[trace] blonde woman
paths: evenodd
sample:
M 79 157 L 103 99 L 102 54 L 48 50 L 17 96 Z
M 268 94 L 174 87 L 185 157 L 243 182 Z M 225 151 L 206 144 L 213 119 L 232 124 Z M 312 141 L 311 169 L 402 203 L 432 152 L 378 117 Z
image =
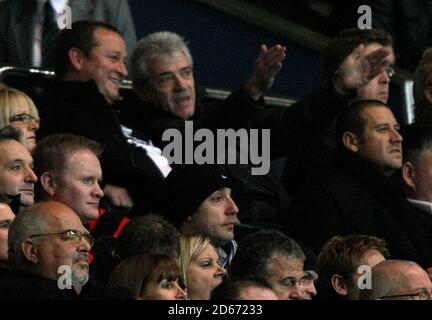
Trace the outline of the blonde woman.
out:
M 193 235 L 182 235 L 180 242 L 180 267 L 184 283 L 186 285 L 188 297 L 192 300 L 209 300 L 213 289 L 220 285 L 226 272 L 224 268 L 220 266 L 218 254 L 214 245 L 209 239 L 201 236 Z
M 40 120 L 37 108 L 29 96 L 22 92 L 0 83 L 0 129 L 6 126 L 11 126 L 22 131 L 22 136 L 21 143 L 31 152 L 34 148 L 36 144 L 36 132 L 39 128 L 39 124 Z

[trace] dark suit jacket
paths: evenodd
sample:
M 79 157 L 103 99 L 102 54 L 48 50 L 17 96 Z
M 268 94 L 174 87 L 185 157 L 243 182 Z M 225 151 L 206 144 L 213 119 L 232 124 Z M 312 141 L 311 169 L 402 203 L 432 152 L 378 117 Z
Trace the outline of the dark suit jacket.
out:
M 0 3 L 0 66 L 7 64 L 22 67 L 28 67 L 32 66 L 32 37 L 36 6 L 36 0 L 8 0 Z M 70 0 L 68 5 L 71 7 L 72 15 L 72 22 L 85 19 L 103 21 L 116 27 L 121 33 L 127 45 L 128 52 L 130 53 L 136 42 L 136 35 L 134 25 L 127 0 Z
M 337 235 L 362 234 L 380 237 L 387 241 L 391 255 L 396 258 L 412 260 L 424 265 L 429 265 L 432 255 L 430 249 L 425 247 L 423 242 L 431 237 L 425 238 L 417 233 L 423 226 L 414 227 L 422 220 L 416 209 L 407 202 L 403 190 L 397 182 L 383 176 L 370 165 L 359 158 L 346 152 L 338 161 L 339 169 L 332 174 L 324 177 L 293 200 L 286 222 L 287 227 L 290 231 L 290 235 L 310 246 L 318 253 L 326 242 L 333 236 Z M 428 232 L 422 232 L 424 237 Z
M 39 108 L 41 120 L 41 128 L 39 132 L 39 138 L 50 134 L 66 132 L 84 136 L 100 143 L 104 148 L 102 159 L 102 165 L 104 181 L 119 186 L 126 187 L 131 194 L 138 208 L 147 209 L 151 201 L 158 195 L 159 187 L 163 180 L 163 176 L 152 160 L 148 157 L 143 149 L 135 148 L 128 144 L 121 130 L 120 123 L 112 106 L 108 105 L 98 89 L 94 81 L 83 82 L 77 81 L 66 81 L 52 84 L 43 96 L 35 97 L 35 101 Z

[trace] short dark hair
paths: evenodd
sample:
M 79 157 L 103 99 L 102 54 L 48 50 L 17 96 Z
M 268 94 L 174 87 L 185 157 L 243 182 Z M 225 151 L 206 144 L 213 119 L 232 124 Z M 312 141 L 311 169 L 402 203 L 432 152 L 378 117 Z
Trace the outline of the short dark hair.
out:
M 412 124 L 402 128 L 401 133 L 404 139 L 403 142 L 403 162 L 410 161 L 414 165 L 418 164 L 423 152 L 428 150 L 432 151 L 432 128 L 429 126 Z
M 96 21 L 81 20 L 73 23 L 71 29 L 64 28 L 61 32 L 56 43 L 55 60 L 55 70 L 57 78 L 62 78 L 67 74 L 70 65 L 69 54 L 70 49 L 77 47 L 85 56 L 89 56 L 92 49 L 98 45 L 94 36 L 95 30 L 100 28 L 109 30 L 122 36 L 119 30 L 110 24 L 104 22 Z
M 342 31 L 332 39 L 324 50 L 321 57 L 321 72 L 322 80 L 332 80 L 335 73 L 344 60 L 353 50 L 355 48 L 361 44 L 366 45 L 373 43 L 377 43 L 386 46 L 393 46 L 393 41 L 391 35 L 384 30 L 374 29 L 360 29 L 355 28 L 351 29 L 347 29 Z
M 253 287 L 256 288 L 273 290 L 268 281 L 262 278 L 246 276 L 241 276 L 239 277 L 228 278 L 212 291 L 211 300 L 239 300 L 242 290 Z
M 137 254 L 162 254 L 178 258 L 180 251 L 180 233 L 174 226 L 161 216 L 153 214 L 149 214 L 147 215 L 134 217 L 126 226 L 123 230 L 119 238 L 118 245 L 116 253 L 120 258 L 122 260 L 130 256 Z
M 351 105 L 341 114 L 337 120 L 336 127 L 336 137 L 337 141 L 336 145 L 340 148 L 343 147 L 342 137 L 345 132 L 352 132 L 362 141 L 364 129 L 367 121 L 362 115 L 363 110 L 367 108 L 379 106 L 385 107 L 391 109 L 388 105 L 381 101 L 377 100 L 361 100 L 356 102 Z
M 231 267 L 231 274 L 234 276 L 239 276 L 241 275 L 257 277 L 266 279 L 268 275 L 268 268 L 271 261 L 275 254 L 283 254 L 292 259 L 300 259 L 304 261 L 306 258 L 304 253 L 300 246 L 296 241 L 277 230 L 260 230 L 244 237 L 239 244 L 239 249 L 233 260 Z
M 0 141 L 5 140 L 14 140 L 21 143 L 22 133 L 20 130 L 15 128 L 11 126 L 6 126 L 0 129 Z
M 67 160 L 70 156 L 72 154 L 80 150 L 88 150 L 93 153 L 96 157 L 100 158 L 103 150 L 99 143 L 82 136 L 66 133 L 50 135 L 39 141 L 33 151 L 34 169 L 35 174 L 39 177 L 46 172 L 51 172 L 61 183 L 61 178 L 66 168 Z M 44 194 L 43 188 L 39 181 L 36 185 L 36 196 L 38 198 Z

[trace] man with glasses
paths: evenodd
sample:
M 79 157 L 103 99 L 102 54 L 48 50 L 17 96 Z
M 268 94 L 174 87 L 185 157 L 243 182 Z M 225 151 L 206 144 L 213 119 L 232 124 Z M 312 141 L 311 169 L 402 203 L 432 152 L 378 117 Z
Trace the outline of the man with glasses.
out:
M 9 262 L 12 272 L 12 278 L 0 288 L 1 296 L 5 298 L 38 299 L 48 298 L 57 299 L 75 299 L 89 279 L 89 266 L 88 255 L 93 243 L 90 235 L 75 212 L 64 204 L 49 201 L 36 204 L 24 210 L 19 214 L 11 225 L 9 231 Z
M 20 132 L 11 127 L 5 127 L 0 132 L 0 193 L 8 197 L 11 201 L 10 205 L 13 211 L 17 213 L 24 208 L 33 205 L 34 201 L 34 185 L 37 180 L 36 176 L 32 169 L 33 165 L 33 158 L 25 146 L 20 143 Z
M 432 283 L 424 269 L 422 269 L 416 262 L 401 260 L 387 260 L 378 264 L 372 268 L 371 289 L 366 289 L 360 290 L 360 300 L 373 300 L 377 299 L 388 300 L 431 300 L 432 294 Z
M 52 201 L 38 203 L 24 210 L 16 218 L 10 226 L 8 243 L 9 247 L 9 265 L 11 269 L 11 276 L 0 285 L 0 299 L 26 299 L 30 300 L 51 299 L 62 300 L 131 298 L 129 293 L 120 289 L 105 289 L 89 282 L 89 252 L 93 245 L 93 239 L 89 233 L 84 227 L 80 219 L 73 210 L 64 204 Z
M 276 295 L 281 300 L 289 300 L 310 299 L 317 294 L 314 284 L 315 278 L 305 273 L 304 268 L 304 263 L 306 256 L 298 243 L 277 230 L 261 230 L 244 237 L 239 244 L 239 250 L 233 261 L 231 270 L 232 276 L 248 276 L 262 278 L 268 281 Z

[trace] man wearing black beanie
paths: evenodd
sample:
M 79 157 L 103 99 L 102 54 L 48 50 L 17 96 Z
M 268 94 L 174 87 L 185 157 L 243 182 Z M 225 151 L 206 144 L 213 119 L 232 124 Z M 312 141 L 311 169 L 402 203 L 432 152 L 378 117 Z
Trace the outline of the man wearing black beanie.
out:
M 236 225 L 240 223 L 237 216 L 239 210 L 231 196 L 231 179 L 221 166 L 215 165 L 202 165 L 192 164 L 175 167 L 170 173 L 165 180 L 162 187 L 162 199 L 160 208 L 165 216 L 184 234 L 198 234 L 208 237 L 217 246 L 222 266 L 228 267 L 237 249 L 237 245 L 234 239 L 234 230 Z

